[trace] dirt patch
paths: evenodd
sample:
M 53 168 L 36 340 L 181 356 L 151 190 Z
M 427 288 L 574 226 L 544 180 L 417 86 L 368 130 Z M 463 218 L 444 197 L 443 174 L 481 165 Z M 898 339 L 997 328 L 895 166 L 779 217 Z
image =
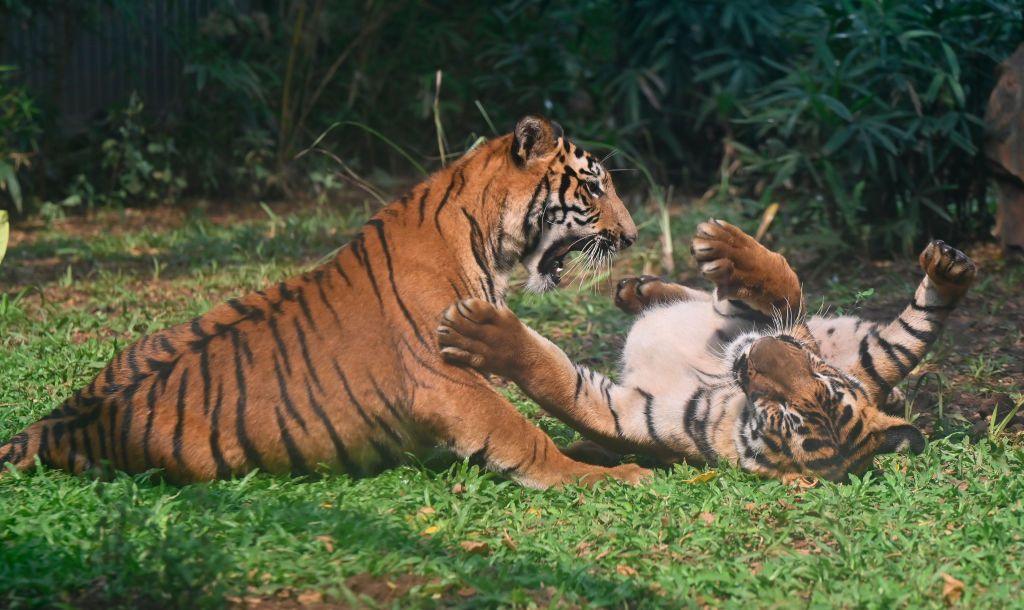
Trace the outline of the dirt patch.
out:
M 347 600 L 332 599 L 315 590 L 299 591 L 284 589 L 273 595 L 257 595 L 227 598 L 231 608 L 251 610 L 351 610 L 373 607 L 390 607 L 396 602 L 416 592 L 421 593 L 439 606 L 444 606 L 457 599 L 465 599 L 466 590 L 455 590 L 441 585 L 440 581 L 415 574 L 385 575 L 380 576 L 367 573 L 362 573 L 346 578 L 345 585 L 360 601 L 351 602 Z

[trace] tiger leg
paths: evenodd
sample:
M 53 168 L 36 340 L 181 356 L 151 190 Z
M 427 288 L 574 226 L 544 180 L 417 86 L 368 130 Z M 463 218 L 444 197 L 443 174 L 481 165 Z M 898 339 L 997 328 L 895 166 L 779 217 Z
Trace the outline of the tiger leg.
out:
M 930 243 L 921 253 L 919 261 L 925 274 L 910 303 L 895 320 L 886 325 L 863 324 L 855 345 L 848 345 L 849 371 L 867 387 L 870 394 L 880 397 L 888 395 L 894 387 L 914 369 L 938 337 L 947 318 L 968 289 L 976 274 L 976 267 L 969 257 L 939 240 Z
M 442 355 L 449 363 L 472 367 L 482 372 L 497 374 L 514 382 L 533 400 L 550 413 L 600 445 L 622 453 L 661 453 L 645 422 L 644 413 L 653 398 L 641 390 L 616 384 L 603 375 L 573 363 L 561 349 L 525 325 L 508 308 L 500 308 L 478 299 L 467 299 L 449 308 L 438 331 Z
M 689 288 L 680 284 L 665 281 L 655 276 L 643 275 L 636 277 L 627 277 L 618 282 L 614 299 L 615 305 L 624 312 L 630 314 L 638 314 L 651 307 L 681 301 L 710 300 L 710 295 L 705 292 Z
M 531 423 L 504 398 L 485 383 L 456 386 L 433 392 L 426 391 L 418 403 L 426 405 L 419 419 L 458 455 L 508 477 L 527 487 L 542 489 L 573 483 L 591 485 L 608 477 L 632 484 L 637 484 L 650 476 L 650 471 L 634 464 L 606 467 L 579 462 L 562 453 L 548 435 Z
M 703 275 L 716 284 L 716 296 L 718 300 L 738 301 L 766 316 L 783 316 L 784 320 L 796 319 L 803 308 L 803 298 L 798 278 L 783 256 L 769 250 L 738 228 L 726 222 L 713 219 L 699 225 L 691 245 L 691 251 Z

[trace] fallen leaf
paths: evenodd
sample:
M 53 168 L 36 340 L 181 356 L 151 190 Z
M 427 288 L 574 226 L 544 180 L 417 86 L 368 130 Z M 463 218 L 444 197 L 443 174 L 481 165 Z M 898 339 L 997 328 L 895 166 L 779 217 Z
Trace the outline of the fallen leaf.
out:
M 518 544 L 513 540 L 506 530 L 503 533 L 502 543 L 509 549 L 514 551 L 518 549 Z
M 452 487 L 451 492 L 454 494 L 463 494 L 466 490 L 465 486 L 461 483 L 457 483 Z
M 716 478 L 718 474 L 716 470 L 709 470 L 689 479 L 683 481 L 684 484 L 699 484 L 708 482 Z
M 307 591 L 298 595 L 296 599 L 301 604 L 306 605 L 322 603 L 324 598 L 323 592 L 315 591 Z
M 965 583 L 946 573 L 941 573 L 940 575 L 944 582 L 942 594 L 943 598 L 947 605 L 951 606 L 957 604 L 962 597 L 965 590 Z
M 326 550 L 330 553 L 334 551 L 334 541 L 332 537 L 325 535 L 315 536 L 315 540 L 323 543 Z
M 423 536 L 432 536 L 440 530 L 440 527 L 436 525 L 431 525 L 422 531 L 421 534 Z
M 714 514 L 709 512 L 700 512 L 699 517 L 706 525 L 710 525 L 714 522 L 716 518 Z
M 436 513 L 436 511 L 433 507 L 425 506 L 419 509 L 416 514 L 418 518 L 424 519 Z
M 470 597 L 475 596 L 477 592 L 475 588 L 468 586 L 460 588 L 457 592 L 461 597 Z
M 484 555 L 488 554 L 490 550 L 489 546 L 486 542 L 467 540 L 460 542 L 460 547 L 469 554 L 477 554 Z
M 637 571 L 630 566 L 624 564 L 620 564 L 616 566 L 616 572 L 621 575 L 628 577 L 632 577 L 637 575 Z

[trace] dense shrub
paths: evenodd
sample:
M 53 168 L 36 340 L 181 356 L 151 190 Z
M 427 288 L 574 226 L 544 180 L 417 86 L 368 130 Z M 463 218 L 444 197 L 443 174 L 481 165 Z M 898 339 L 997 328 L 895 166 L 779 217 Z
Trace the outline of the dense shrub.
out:
M 689 192 L 741 199 L 755 215 L 769 202 L 780 200 L 785 219 L 829 228 L 850 243 L 889 249 L 906 247 L 929 234 L 974 234 L 988 222 L 979 152 L 982 114 L 996 64 L 1024 38 L 1022 1 L 734 0 L 686 2 L 589 0 L 582 2 L 507 0 L 491 3 L 438 3 L 409 0 L 354 2 L 252 0 L 244 9 L 224 0 L 195 27 L 175 32 L 189 86 L 174 115 L 147 129 L 155 139 L 173 131 L 176 153 L 172 174 L 200 194 L 289 193 L 322 175 L 324 158 L 309 154 L 296 163 L 296 154 L 332 125 L 339 125 L 322 142 L 355 172 L 412 173 L 409 156 L 428 166 L 493 131 L 504 131 L 522 113 L 542 111 L 560 120 L 576 138 L 603 142 L 623 150 L 618 162 L 643 163 L 660 183 L 676 183 Z M 129 19 L 133 13 L 115 1 L 110 5 Z M 113 138 L 108 129 L 95 142 Z

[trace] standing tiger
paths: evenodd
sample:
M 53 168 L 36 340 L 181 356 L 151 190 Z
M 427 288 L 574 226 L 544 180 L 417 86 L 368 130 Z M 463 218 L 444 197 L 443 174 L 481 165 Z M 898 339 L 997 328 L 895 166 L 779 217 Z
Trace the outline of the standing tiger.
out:
M 529 289 L 543 291 L 558 285 L 565 255 L 585 247 L 610 255 L 634 242 L 637 230 L 600 161 L 565 138 L 559 126 L 539 117 L 520 119 L 512 133 L 486 142 L 378 212 L 331 261 L 307 273 L 218 306 L 190 322 L 152 334 L 127 347 L 89 383 L 52 412 L 0 447 L 0 464 L 26 470 L 37 462 L 77 473 L 104 465 L 134 473 L 157 467 L 174 483 L 238 476 L 256 468 L 273 473 L 305 473 L 321 468 L 363 476 L 393 466 L 404 457 L 440 443 L 528 486 L 540 488 L 607 477 L 635 481 L 646 473 L 635 466 L 606 468 L 571 460 L 475 372 L 444 364 L 432 334 L 450 302 L 473 297 L 500 307 L 517 261 L 527 269 Z
M 875 454 L 906 450 L 920 453 L 926 441 L 919 430 L 900 417 L 896 386 L 920 361 L 939 334 L 945 319 L 967 290 L 976 272 L 971 259 L 940 241 L 931 242 L 919 256 L 925 275 L 909 304 L 893 322 L 882 325 L 847 316 L 804 318 L 800 282 L 783 257 L 771 252 L 734 226 L 715 220 L 700 225 L 691 248 L 704 276 L 716 283 L 713 295 L 646 276 L 621 281 L 615 301 L 626 312 L 640 314 L 625 343 L 620 383 L 574 363 L 557 347 L 524 325 L 508 309 L 477 299 L 462 301 L 447 312 L 439 336 L 445 359 L 514 380 L 530 398 L 589 438 L 577 449 L 608 460 L 601 450 L 652 455 L 666 462 L 682 460 L 699 463 L 731 462 L 748 471 L 785 480 L 806 474 L 836 481 L 866 470 Z

